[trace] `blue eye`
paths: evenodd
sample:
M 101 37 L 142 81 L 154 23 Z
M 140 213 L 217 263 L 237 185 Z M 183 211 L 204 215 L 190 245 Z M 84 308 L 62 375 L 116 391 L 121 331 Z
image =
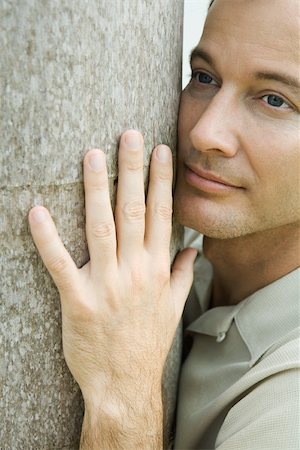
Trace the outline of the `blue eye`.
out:
M 277 95 L 273 94 L 269 94 L 262 97 L 262 99 L 268 103 L 268 105 L 272 106 L 272 107 L 284 109 L 289 108 L 289 105 L 285 102 L 283 98 Z M 267 100 L 264 100 L 265 99 Z M 282 107 L 284 108 L 281 108 Z
M 215 85 L 217 84 L 213 77 L 208 74 L 204 72 L 195 72 L 197 73 L 193 73 L 192 77 L 195 78 L 195 79 L 198 83 L 212 85 L 210 84 Z

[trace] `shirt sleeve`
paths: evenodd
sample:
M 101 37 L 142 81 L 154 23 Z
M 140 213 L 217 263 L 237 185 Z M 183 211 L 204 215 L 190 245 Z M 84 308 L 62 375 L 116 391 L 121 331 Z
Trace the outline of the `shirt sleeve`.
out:
M 232 407 L 226 417 L 219 431 L 216 441 L 215 450 L 299 450 L 300 446 L 299 411 L 300 370 L 296 368 L 284 371 L 271 376 L 259 383 L 245 396 Z

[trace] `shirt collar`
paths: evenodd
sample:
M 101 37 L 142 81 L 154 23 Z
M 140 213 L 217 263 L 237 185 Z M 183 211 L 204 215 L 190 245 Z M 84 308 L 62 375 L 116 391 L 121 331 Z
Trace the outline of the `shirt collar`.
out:
M 293 271 L 253 294 L 242 302 L 242 306 L 237 314 L 235 319 L 237 327 L 242 338 L 246 344 L 251 354 L 251 366 L 274 344 L 283 338 L 289 333 L 299 327 L 300 323 L 299 296 L 300 290 L 300 268 Z
M 212 270 L 209 270 L 208 261 L 201 255 L 196 266 L 195 288 L 200 306 L 203 313 L 187 327 L 187 331 L 215 336 L 218 342 L 222 342 L 234 319 L 240 335 L 247 346 L 251 356 L 250 366 L 254 365 L 257 360 L 273 345 L 298 326 L 300 322 L 299 296 L 300 288 L 300 269 L 297 269 L 259 290 L 236 305 L 216 307 L 208 310 L 210 289 L 212 278 Z M 202 274 L 200 265 L 204 265 L 204 270 Z

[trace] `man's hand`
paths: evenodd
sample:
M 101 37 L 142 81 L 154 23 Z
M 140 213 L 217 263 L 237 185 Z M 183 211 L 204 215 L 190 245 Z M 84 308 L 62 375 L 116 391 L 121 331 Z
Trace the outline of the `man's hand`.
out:
M 146 207 L 145 202 L 143 172 L 143 139 L 140 133 L 130 130 L 122 135 L 119 151 L 119 166 L 117 200 L 114 217 L 110 202 L 105 156 L 102 151 L 95 149 L 88 152 L 84 160 L 84 177 L 86 212 L 86 231 L 90 260 L 84 267 L 78 269 L 59 238 L 54 224 L 47 210 L 39 205 L 30 211 L 29 218 L 32 235 L 39 252 L 60 293 L 62 312 L 64 355 L 69 368 L 80 387 L 85 401 L 85 415 L 80 448 L 97 449 L 125 448 L 132 449 L 162 448 L 162 417 L 161 384 L 163 369 L 192 281 L 193 263 L 197 252 L 192 249 L 186 249 L 178 255 L 171 271 L 169 253 L 172 212 L 172 160 L 170 148 L 160 144 L 152 153 L 149 188 Z

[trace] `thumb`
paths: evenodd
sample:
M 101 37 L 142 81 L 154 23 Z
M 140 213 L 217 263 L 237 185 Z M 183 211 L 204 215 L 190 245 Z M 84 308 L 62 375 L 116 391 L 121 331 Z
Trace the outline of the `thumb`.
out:
M 193 279 L 193 266 L 198 253 L 196 249 L 192 248 L 186 248 L 177 255 L 172 267 L 171 280 L 170 279 L 172 295 L 178 316 L 181 316 L 187 298 L 192 285 Z

